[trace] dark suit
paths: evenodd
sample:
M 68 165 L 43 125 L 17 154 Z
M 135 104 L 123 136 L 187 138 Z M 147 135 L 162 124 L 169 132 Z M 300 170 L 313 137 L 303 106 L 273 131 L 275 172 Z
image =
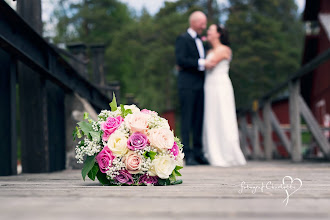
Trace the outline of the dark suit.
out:
M 198 161 L 199 157 L 203 157 L 202 148 L 202 128 L 203 120 L 204 98 L 204 93 L 203 89 L 204 81 L 204 71 L 198 71 L 198 59 L 200 59 L 199 53 L 194 38 L 192 38 L 190 34 L 186 32 L 178 37 L 176 41 L 176 62 L 180 69 L 179 71 L 178 82 L 179 96 L 181 108 L 181 134 L 186 160 L 194 159 Z M 191 131 L 193 134 L 193 145 L 190 144 L 190 139 Z

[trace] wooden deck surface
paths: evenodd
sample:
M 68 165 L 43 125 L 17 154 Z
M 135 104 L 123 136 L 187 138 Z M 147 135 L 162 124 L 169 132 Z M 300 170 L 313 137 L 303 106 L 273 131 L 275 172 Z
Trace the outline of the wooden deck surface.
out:
M 47 174 L 23 174 L 15 176 L 0 177 L 0 219 L 8 220 L 31 219 L 130 219 L 220 219 L 228 218 L 233 219 L 330 219 L 330 162 L 305 163 L 295 164 L 288 161 L 254 161 L 243 167 L 224 168 L 205 166 L 187 166 L 182 171 L 183 184 L 179 185 L 162 187 L 158 186 L 142 187 L 106 187 L 90 180 L 83 182 L 79 170 L 69 170 Z M 299 178 L 302 182 L 302 186 L 298 189 L 300 181 L 296 179 L 288 190 L 289 198 L 287 205 L 285 205 L 287 196 L 284 186 L 290 186 L 291 180 L 287 177 L 283 180 L 284 176 L 289 176 L 293 179 Z M 264 184 L 263 192 L 260 190 Z M 253 188 L 257 189 L 254 194 Z

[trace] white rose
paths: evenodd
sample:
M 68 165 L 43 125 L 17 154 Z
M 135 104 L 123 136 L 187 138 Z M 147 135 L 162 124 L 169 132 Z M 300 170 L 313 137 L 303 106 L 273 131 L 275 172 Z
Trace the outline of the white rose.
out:
M 162 179 L 166 179 L 169 178 L 169 177 L 176 166 L 174 159 L 169 156 L 171 155 L 160 155 L 162 156 L 157 156 L 152 162 L 151 169 L 150 167 L 149 174 L 151 176 L 157 176 Z
M 126 116 L 124 120 L 125 120 L 126 125 L 131 131 L 131 133 L 137 132 L 146 133 L 148 129 L 148 120 L 150 117 L 150 115 L 139 112 L 131 114 L 130 114 Z
M 150 142 L 151 145 L 161 150 L 170 149 L 173 147 L 174 143 L 174 137 L 173 132 L 168 129 L 162 128 L 159 128 L 155 129 L 151 129 L 149 132 L 148 138 Z
M 136 105 L 124 105 L 125 110 L 129 110 L 128 109 L 132 110 L 132 112 L 133 114 L 141 111 L 140 110 Z
M 183 159 L 185 155 L 184 154 L 181 150 L 180 150 L 176 158 L 176 163 L 178 166 L 182 166 L 183 168 Z
M 129 149 L 127 147 L 127 140 L 128 140 L 125 135 L 119 132 L 113 132 L 115 133 L 111 134 L 107 144 L 109 148 L 113 153 L 116 156 L 123 156 L 127 153 Z

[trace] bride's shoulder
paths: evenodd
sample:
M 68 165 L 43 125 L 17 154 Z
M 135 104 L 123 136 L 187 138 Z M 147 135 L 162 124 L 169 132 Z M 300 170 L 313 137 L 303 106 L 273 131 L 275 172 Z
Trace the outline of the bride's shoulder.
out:
M 224 59 L 228 59 L 230 60 L 232 56 L 232 52 L 230 48 L 230 47 L 223 45 L 222 45 L 218 47 L 214 50 L 215 56 L 216 56 L 220 58 L 220 60 Z

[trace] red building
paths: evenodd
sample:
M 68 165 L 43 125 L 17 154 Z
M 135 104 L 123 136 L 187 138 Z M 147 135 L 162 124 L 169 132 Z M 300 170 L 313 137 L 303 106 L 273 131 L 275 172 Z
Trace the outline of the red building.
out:
M 306 33 L 302 65 L 307 63 L 314 58 L 330 48 L 330 0 L 306 0 L 306 4 L 303 16 L 303 19 L 306 25 Z M 312 72 L 301 79 L 301 93 L 311 109 L 316 119 L 317 119 L 321 126 L 326 127 L 330 127 L 330 59 Z M 328 139 L 330 138 L 330 132 L 325 130 L 325 134 Z

